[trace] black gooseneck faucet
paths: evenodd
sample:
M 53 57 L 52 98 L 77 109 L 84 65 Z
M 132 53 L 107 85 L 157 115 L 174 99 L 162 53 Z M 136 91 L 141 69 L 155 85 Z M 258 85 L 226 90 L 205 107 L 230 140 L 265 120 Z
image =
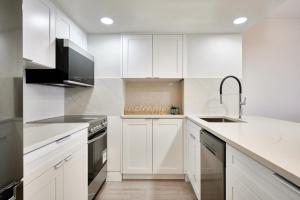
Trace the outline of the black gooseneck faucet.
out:
M 231 76 L 226 76 L 226 77 L 222 79 L 220 86 L 219 93 L 220 91 L 220 104 L 223 104 L 223 97 L 222 99 L 223 91 L 223 85 L 226 80 L 230 78 L 232 78 L 237 81 L 237 82 L 239 86 L 239 119 L 243 118 L 242 117 L 242 106 L 245 105 L 246 105 L 246 98 L 245 96 L 243 103 L 242 100 L 242 86 L 240 81 L 237 77 L 230 75 Z

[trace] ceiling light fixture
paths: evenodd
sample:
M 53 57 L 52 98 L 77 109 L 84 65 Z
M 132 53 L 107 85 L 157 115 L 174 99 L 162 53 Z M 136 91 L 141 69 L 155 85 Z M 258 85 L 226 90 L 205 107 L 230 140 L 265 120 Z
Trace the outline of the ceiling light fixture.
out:
M 99 20 L 104 24 L 107 25 L 110 25 L 114 23 L 113 19 L 112 19 L 108 17 L 103 17 Z
M 246 22 L 247 22 L 248 18 L 246 17 L 241 17 L 237 18 L 232 22 L 237 25 L 242 24 Z

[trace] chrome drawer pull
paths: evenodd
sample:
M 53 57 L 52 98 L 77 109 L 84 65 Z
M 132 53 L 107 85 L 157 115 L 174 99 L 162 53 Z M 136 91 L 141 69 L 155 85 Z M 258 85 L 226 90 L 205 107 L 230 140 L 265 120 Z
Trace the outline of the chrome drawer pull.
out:
M 72 159 L 73 155 L 71 155 L 66 158 L 65 159 L 66 162 L 70 161 Z
M 64 142 L 70 139 L 71 139 L 71 135 L 69 135 L 56 141 L 57 144 Z
M 295 192 L 300 195 L 300 187 L 296 185 L 290 181 L 280 175 L 276 173 L 274 173 L 274 177 L 282 184 L 286 186 Z
M 63 167 L 64 162 L 65 161 L 62 161 L 60 162 L 54 166 L 55 169 L 59 169 L 62 165 Z

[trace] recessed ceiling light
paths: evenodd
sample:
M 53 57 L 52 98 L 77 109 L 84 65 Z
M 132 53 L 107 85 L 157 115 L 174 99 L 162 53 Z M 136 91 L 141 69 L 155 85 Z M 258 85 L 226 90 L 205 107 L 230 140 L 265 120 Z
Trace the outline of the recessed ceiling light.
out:
M 108 17 L 103 17 L 99 20 L 104 24 L 107 25 L 110 25 L 114 23 L 113 19 L 112 19 Z
M 247 22 L 248 18 L 246 17 L 241 17 L 237 18 L 232 22 L 237 25 L 242 24 L 246 22 Z

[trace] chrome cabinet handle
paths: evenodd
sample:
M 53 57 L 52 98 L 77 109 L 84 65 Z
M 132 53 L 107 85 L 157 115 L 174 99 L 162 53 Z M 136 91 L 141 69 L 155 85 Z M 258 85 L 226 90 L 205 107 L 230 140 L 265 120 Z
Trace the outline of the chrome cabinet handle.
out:
M 70 139 L 71 139 L 71 137 L 73 136 L 69 135 L 56 141 L 57 144 L 64 142 Z
M 196 137 L 192 134 L 188 134 L 194 139 L 196 139 Z
M 64 162 L 65 161 L 61 161 L 53 167 L 56 169 L 59 169 L 62 165 L 63 167 Z
M 66 162 L 70 161 L 72 159 L 73 155 L 71 155 L 66 158 L 65 159 Z
M 295 192 L 300 195 L 300 187 L 296 185 L 280 175 L 276 173 L 273 174 L 276 179 L 282 184 L 286 186 Z

